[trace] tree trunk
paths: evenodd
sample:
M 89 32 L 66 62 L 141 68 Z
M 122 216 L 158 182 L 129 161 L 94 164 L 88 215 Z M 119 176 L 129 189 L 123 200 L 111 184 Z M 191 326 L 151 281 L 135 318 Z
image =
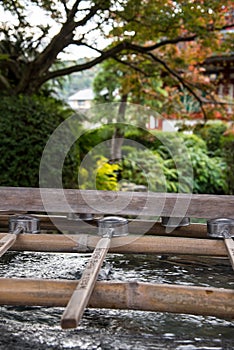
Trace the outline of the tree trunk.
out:
M 117 125 L 112 136 L 111 149 L 111 160 L 114 161 L 120 161 L 122 158 L 122 147 L 124 140 L 124 131 L 122 127 Z M 123 96 L 122 94 L 121 101 L 119 107 L 117 120 L 117 124 L 120 123 L 124 123 L 125 119 L 126 104 L 128 95 L 124 94 Z

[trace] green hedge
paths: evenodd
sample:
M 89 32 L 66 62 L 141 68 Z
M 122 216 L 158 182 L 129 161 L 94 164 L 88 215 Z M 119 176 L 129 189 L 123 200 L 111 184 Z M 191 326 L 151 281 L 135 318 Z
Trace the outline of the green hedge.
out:
M 73 112 L 61 102 L 53 98 L 38 96 L 1 96 L 0 101 L 0 150 L 1 154 L 0 163 L 0 186 L 18 186 L 37 187 L 39 184 L 39 166 L 43 150 L 49 137 L 60 123 L 66 119 Z M 71 154 L 67 156 L 64 172 L 64 183 L 65 187 L 70 187 L 73 183 L 74 171 L 77 167 L 78 157 Z
M 222 156 L 222 137 L 224 133 L 227 129 L 227 125 L 225 122 L 219 121 L 210 121 L 204 125 L 202 124 L 198 124 L 194 129 L 194 133 L 200 137 L 206 142 L 208 153 L 211 156 Z
M 227 194 L 234 195 L 234 135 L 230 133 L 229 135 L 225 136 L 222 137 L 221 144 L 221 149 L 223 157 L 226 163 L 226 173 L 225 171 L 227 186 Z

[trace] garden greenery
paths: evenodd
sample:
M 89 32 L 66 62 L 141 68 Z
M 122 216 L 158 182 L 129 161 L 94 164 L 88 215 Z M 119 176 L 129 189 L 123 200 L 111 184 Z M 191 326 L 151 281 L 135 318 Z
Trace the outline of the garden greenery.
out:
M 1 154 L 0 163 L 0 186 L 14 186 L 39 187 L 39 167 L 42 153 L 48 139 L 58 125 L 73 113 L 69 108 L 65 106 L 62 102 L 50 97 L 18 95 L 20 96 L 1 96 L 0 101 L 0 136 L 1 134 L 0 147 Z M 73 170 L 77 167 L 79 155 L 77 153 L 75 158 L 71 152 L 66 159 L 63 179 L 65 187 L 70 187 L 73 182 Z
M 174 145 L 178 137 L 178 133 L 153 132 L 129 127 L 125 133 L 125 137 L 140 144 L 142 148 L 138 150 L 128 145 L 123 146 L 123 160 L 119 163 L 113 163 L 108 160 L 108 150 L 103 154 L 93 154 L 92 159 L 93 167 L 89 169 L 80 167 L 82 159 L 100 143 L 110 138 L 111 131 L 108 125 L 84 134 L 71 149 L 65 160 L 63 172 L 63 185 L 67 188 L 74 188 L 108 190 L 121 190 L 122 183 L 126 182 L 146 186 L 148 190 L 160 192 L 190 192 L 191 179 L 186 178 L 186 170 L 183 174 L 179 174 L 176 164 L 181 168 L 186 164 L 185 154 L 181 154 L 177 159 L 173 159 L 168 149 L 160 140 L 166 139 L 169 144 Z M 0 129 L 1 135 L 0 148 L 1 152 L 0 167 L 0 186 L 16 186 L 35 187 L 39 186 L 39 167 L 42 153 L 48 139 L 58 125 L 73 113 L 70 109 L 61 102 L 51 97 L 18 95 L 20 96 L 1 96 L 0 103 Z M 195 129 L 196 134 L 179 133 L 180 141 L 186 146 L 193 170 L 193 193 L 222 194 L 233 194 L 233 192 L 234 136 L 224 137 L 223 133 L 226 129 L 226 125 L 220 123 Z M 78 171 L 81 180 L 79 184 L 77 181 Z M 178 180 L 183 175 L 182 185 Z M 63 139 L 57 149 L 62 148 Z
M 193 134 L 177 133 L 156 131 L 152 132 L 128 128 L 126 137 L 133 140 L 142 146 L 139 150 L 126 143 L 122 148 L 123 158 L 121 162 L 114 164 L 108 163 L 108 149 L 103 157 L 96 154 L 93 157 L 93 170 L 88 173 L 87 169 L 80 169 L 82 184 L 81 188 L 88 189 L 117 190 L 122 189 L 122 185 L 126 190 L 128 182 L 131 189 L 133 184 L 146 186 L 147 190 L 157 192 L 180 192 L 189 193 L 192 188 L 193 193 L 224 194 L 228 192 L 227 179 L 226 173 L 227 169 L 227 163 L 223 157 L 215 155 L 208 150 L 207 142 L 197 135 Z M 177 147 L 177 143 L 183 143 L 187 150 L 186 154 L 182 152 L 173 158 L 170 153 L 167 146 L 173 147 Z M 192 166 L 193 178 L 187 175 L 186 166 Z M 109 133 L 102 130 L 103 136 Z M 121 171 L 121 182 L 119 176 L 116 175 Z M 167 140 L 165 144 L 159 140 Z M 190 162 L 186 161 L 189 156 Z
M 151 150 L 147 149 L 143 151 L 132 150 L 123 161 L 123 177 L 139 185 L 145 185 L 150 191 L 163 192 L 188 192 L 192 189 L 193 193 L 222 194 L 226 193 L 227 188 L 225 175 L 226 163 L 221 157 L 209 157 L 205 142 L 196 135 L 192 135 L 180 134 L 187 149 L 187 154 L 181 154 L 179 159 L 173 159 L 170 154 L 167 147 L 162 144 L 154 150 L 153 145 Z M 191 178 L 186 176 L 186 172 L 182 167 L 192 165 L 193 175 L 193 184 L 191 184 Z M 175 135 L 171 134 L 171 143 Z M 181 169 L 185 172 L 183 174 L 179 173 Z M 187 155 L 190 159 L 190 162 L 187 162 Z

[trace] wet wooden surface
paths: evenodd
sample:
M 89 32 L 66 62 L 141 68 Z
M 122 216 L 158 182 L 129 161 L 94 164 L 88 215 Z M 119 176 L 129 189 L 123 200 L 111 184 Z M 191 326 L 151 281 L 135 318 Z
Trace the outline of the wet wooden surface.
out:
M 201 239 L 181 237 L 148 236 L 138 236 L 131 235 L 124 237 L 116 237 L 112 238 L 109 253 L 133 253 L 156 254 L 172 254 L 212 256 L 221 257 L 227 257 L 228 253 L 223 240 L 209 239 Z M 96 235 L 67 235 L 45 234 L 21 234 L 10 249 L 14 251 L 30 251 L 53 252 L 78 252 L 82 253 L 87 252 L 92 252 L 100 237 Z M 0 233 L 0 239 L 1 239 L 8 234 Z
M 132 282 L 127 283 L 115 282 L 97 282 L 93 292 L 88 306 L 95 308 L 129 309 L 136 310 L 152 311 L 215 316 L 230 319 L 234 318 L 234 290 L 206 287 L 199 287 L 168 284 L 159 284 Z M 0 278 L 0 304 L 9 305 L 28 305 L 51 306 L 65 306 L 70 298 L 77 285 L 77 281 L 30 279 L 6 279 Z

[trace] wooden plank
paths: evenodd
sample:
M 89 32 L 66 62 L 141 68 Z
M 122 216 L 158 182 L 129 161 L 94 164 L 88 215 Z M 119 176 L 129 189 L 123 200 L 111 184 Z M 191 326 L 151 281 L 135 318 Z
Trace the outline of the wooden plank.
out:
M 218 195 L 192 195 L 172 193 L 134 192 L 119 192 L 105 191 L 65 189 L 66 190 L 56 189 L 43 189 L 44 197 L 44 202 L 42 201 L 40 189 L 34 188 L 0 187 L 0 210 L 9 210 L 13 211 L 18 210 L 34 212 L 45 212 L 50 201 L 50 213 L 62 213 L 72 211 L 79 213 L 110 214 L 120 215 L 169 216 L 173 215 L 179 217 L 185 215 L 185 209 L 187 208 L 186 216 L 190 217 L 203 218 L 229 217 L 234 219 L 234 196 Z M 172 213 L 176 204 L 176 215 Z M 66 203 L 63 202 L 66 197 Z
M 132 282 L 127 283 L 113 282 L 97 282 L 89 302 L 89 307 L 94 308 L 124 309 L 163 312 L 178 313 L 200 315 L 207 315 L 229 319 L 234 319 L 234 291 L 226 289 L 206 287 L 187 286 L 168 284 L 159 284 Z M 69 300 L 77 284 L 78 281 L 30 279 L 10 279 L 0 278 L 0 305 L 27 305 L 50 306 L 65 306 Z
M 207 239 L 201 239 L 181 237 L 143 236 L 138 236 L 130 235 L 125 237 L 114 237 L 111 242 L 110 253 L 136 253 L 153 254 L 196 255 L 222 257 L 227 257 L 227 251 L 225 246 L 223 240 Z M 45 234 L 21 234 L 11 249 L 17 251 L 30 251 L 53 252 L 92 252 L 100 237 L 93 235 L 67 235 Z M 0 234 L 0 240 L 4 235 L 5 234 Z

